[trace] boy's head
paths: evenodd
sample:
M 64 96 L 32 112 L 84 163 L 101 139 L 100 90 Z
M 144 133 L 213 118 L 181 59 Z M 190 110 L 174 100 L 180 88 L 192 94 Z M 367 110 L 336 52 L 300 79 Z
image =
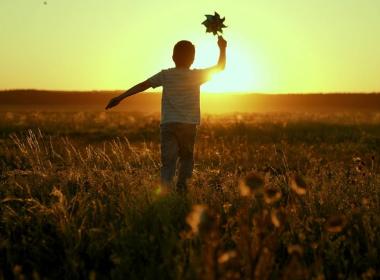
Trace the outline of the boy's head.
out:
M 176 67 L 182 67 L 189 68 L 193 62 L 194 61 L 195 53 L 195 48 L 193 44 L 189 41 L 183 40 L 176 43 L 173 49 L 173 55 L 172 57 Z

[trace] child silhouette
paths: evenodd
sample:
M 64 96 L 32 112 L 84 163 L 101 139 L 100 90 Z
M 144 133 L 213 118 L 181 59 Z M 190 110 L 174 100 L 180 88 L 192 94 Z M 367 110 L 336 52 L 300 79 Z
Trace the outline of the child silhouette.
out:
M 166 186 L 172 187 L 178 159 L 178 175 L 176 187 L 177 191 L 184 192 L 187 188 L 187 182 L 191 177 L 194 163 L 193 152 L 197 127 L 200 123 L 200 85 L 208 81 L 211 77 L 213 73 L 224 70 L 226 62 L 226 51 L 227 43 L 222 36 L 218 36 L 219 58 L 216 65 L 209 68 L 201 69 L 190 69 L 195 57 L 195 47 L 191 42 L 183 40 L 176 43 L 173 50 L 173 54 L 172 58 L 175 64 L 174 68 L 166 69 L 159 72 L 153 76 L 129 89 L 122 94 L 111 99 L 105 109 L 109 109 L 119 104 L 124 98 L 146 90 L 150 88 L 163 87 L 161 106 L 161 121 L 160 130 L 161 152 L 161 183 Z

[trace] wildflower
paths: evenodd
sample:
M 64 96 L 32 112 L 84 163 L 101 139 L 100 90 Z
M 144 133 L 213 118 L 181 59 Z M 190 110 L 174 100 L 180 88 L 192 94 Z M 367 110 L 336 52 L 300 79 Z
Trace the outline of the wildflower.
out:
M 278 189 L 271 187 L 273 188 L 265 188 L 264 191 L 264 201 L 269 204 L 271 204 L 277 202 L 281 197 L 282 196 L 281 191 L 278 190 Z
M 222 264 L 227 262 L 232 259 L 236 257 L 237 255 L 236 251 L 231 250 L 226 252 L 225 252 L 221 255 L 220 255 L 218 259 L 218 263 Z
M 345 216 L 343 215 L 334 215 L 329 218 L 325 224 L 325 230 L 331 233 L 338 233 L 342 231 L 346 225 L 347 224 L 347 220 Z
M 304 195 L 306 194 L 307 186 L 304 180 L 301 176 L 297 175 L 295 175 L 291 177 L 290 182 L 290 187 L 296 194 L 300 195 Z
M 239 187 L 242 196 L 249 196 L 253 193 L 256 193 L 261 191 L 265 184 L 265 182 L 263 178 L 258 174 L 254 172 L 251 172 L 240 182 Z

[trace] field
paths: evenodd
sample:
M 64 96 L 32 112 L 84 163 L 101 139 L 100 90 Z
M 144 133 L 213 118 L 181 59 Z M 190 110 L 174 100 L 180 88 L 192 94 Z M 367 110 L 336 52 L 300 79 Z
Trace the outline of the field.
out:
M 246 113 L 204 117 L 198 132 L 195 156 L 196 160 L 194 175 L 186 195 L 177 194 L 159 186 L 159 114 L 90 111 L 78 112 L 4 111 L 0 112 L 0 279 L 275 279 L 375 279 L 380 277 L 380 112 L 330 113 Z

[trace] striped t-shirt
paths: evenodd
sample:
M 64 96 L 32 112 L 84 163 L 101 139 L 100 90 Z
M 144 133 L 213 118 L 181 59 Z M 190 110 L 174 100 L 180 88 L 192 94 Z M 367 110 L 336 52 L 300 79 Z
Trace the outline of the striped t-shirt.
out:
M 155 88 L 163 85 L 163 89 L 161 103 L 161 124 L 174 122 L 183 123 L 200 124 L 200 85 L 204 83 L 210 79 L 210 69 L 193 69 L 171 68 L 169 69 L 163 70 L 148 79 L 150 86 Z

